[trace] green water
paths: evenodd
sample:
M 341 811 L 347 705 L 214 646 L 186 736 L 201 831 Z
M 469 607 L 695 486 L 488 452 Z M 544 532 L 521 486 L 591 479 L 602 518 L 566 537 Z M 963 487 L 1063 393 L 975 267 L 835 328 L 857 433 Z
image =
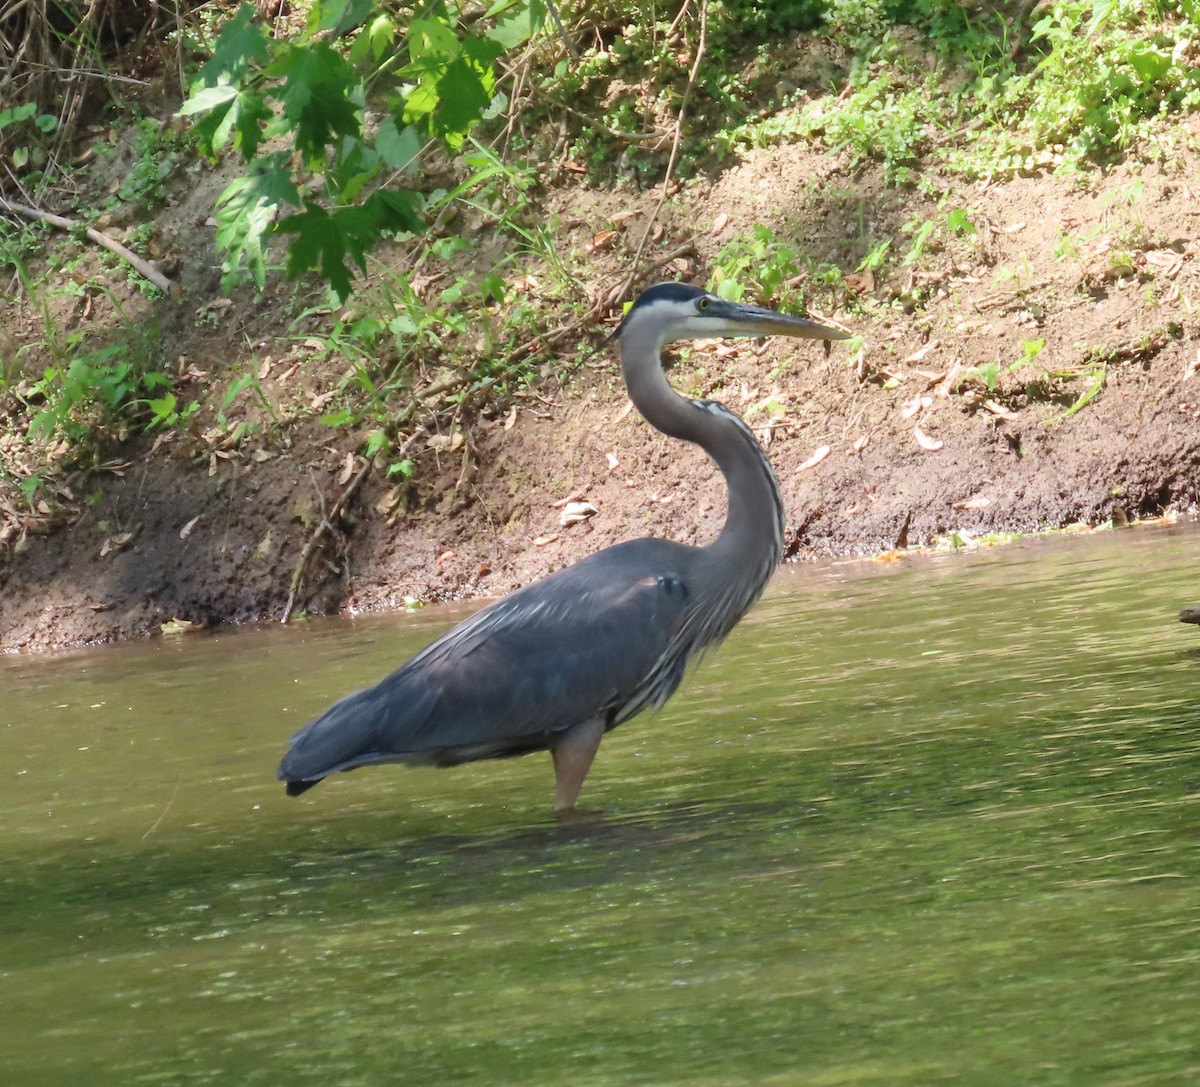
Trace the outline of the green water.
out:
M 1200 1081 L 1200 631 L 1174 621 L 1178 607 L 1200 602 L 1200 531 L 1162 528 L 1016 545 L 990 553 L 785 571 L 756 610 L 658 718 L 639 718 L 607 737 L 581 800 L 606 810 L 604 822 L 560 828 L 549 817 L 552 778 L 546 756 L 444 771 L 385 768 L 344 775 L 290 801 L 272 777 L 287 736 L 336 695 L 374 680 L 448 624 L 448 612 L 238 633 L 0 663 L 0 1084 L 690 1085 L 1193 1084 Z

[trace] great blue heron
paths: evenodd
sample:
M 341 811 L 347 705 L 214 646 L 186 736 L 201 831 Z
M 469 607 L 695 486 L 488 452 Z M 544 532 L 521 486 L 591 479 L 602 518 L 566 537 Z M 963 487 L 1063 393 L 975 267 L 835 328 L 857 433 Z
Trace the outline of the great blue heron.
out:
M 550 750 L 556 777 L 555 809 L 561 817 L 571 812 L 604 733 L 650 707 L 661 707 L 678 686 L 690 661 L 725 637 L 760 596 L 783 553 L 784 507 L 769 461 L 747 425 L 719 402 L 684 398 L 671 388 L 662 369 L 661 348 L 675 340 L 770 335 L 839 340 L 849 335 L 841 330 L 757 307 L 732 303 L 693 286 L 665 283 L 644 291 L 616 330 L 629 398 L 645 419 L 664 434 L 699 445 L 717 464 L 728 486 L 728 513 L 717 540 L 699 548 L 650 537 L 614 545 L 496 602 L 454 628 L 373 687 L 345 697 L 295 735 L 277 771 L 290 796 L 300 794 L 330 774 L 376 763 L 399 762 L 443 766 Z

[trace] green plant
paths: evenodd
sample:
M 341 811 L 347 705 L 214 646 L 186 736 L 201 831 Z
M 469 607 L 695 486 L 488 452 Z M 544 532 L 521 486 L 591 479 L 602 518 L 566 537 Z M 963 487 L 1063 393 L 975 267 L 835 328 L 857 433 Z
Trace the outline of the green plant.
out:
M 20 172 L 29 167 L 40 168 L 45 164 L 46 156 L 40 141 L 28 134 L 22 135 L 22 130 L 27 128 L 26 122 L 32 122 L 32 127 L 43 136 L 53 133 L 58 126 L 58 119 L 51 114 L 39 113 L 37 103 L 27 102 L 20 105 L 0 110 L 0 146 L 7 144 L 12 165 Z M 6 137 L 5 130 L 11 130 Z
M 736 237 L 726 244 L 713 260 L 711 287 L 721 297 L 731 301 L 740 301 L 747 295 L 764 305 L 777 299 L 791 278 L 799 273 L 803 258 L 797 248 L 759 223 L 749 234 Z
M 230 144 L 248 165 L 246 173 L 229 185 L 217 202 L 218 244 L 225 254 L 223 269 L 228 283 L 244 265 L 261 288 L 266 278 L 266 239 L 276 231 L 290 236 L 287 270 L 293 276 L 318 269 L 337 296 L 344 299 L 352 290 L 348 260 L 364 271 L 367 251 L 387 232 L 421 230 L 424 198 L 416 190 L 378 183 L 388 175 L 405 176 L 431 139 L 457 155 L 473 125 L 500 107 L 493 65 L 502 52 L 535 33 L 545 15 L 543 0 L 522 0 L 492 8 L 485 23 L 467 27 L 447 5 L 417 5 L 405 11 L 377 8 L 368 0 L 315 0 L 302 33 L 296 41 L 268 39 L 245 3 L 219 34 L 210 60 L 203 65 L 180 114 L 199 117 L 194 128 L 203 150 L 214 157 Z M 264 139 L 287 139 L 288 148 L 264 151 Z M 367 102 L 381 109 L 378 124 L 367 124 Z M 314 173 L 320 184 L 307 184 Z

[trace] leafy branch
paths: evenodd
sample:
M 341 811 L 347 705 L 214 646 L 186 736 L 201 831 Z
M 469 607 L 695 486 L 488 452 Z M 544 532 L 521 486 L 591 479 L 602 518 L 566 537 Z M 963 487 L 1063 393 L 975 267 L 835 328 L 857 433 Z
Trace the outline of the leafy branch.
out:
M 439 142 L 451 156 L 457 155 L 474 125 L 505 108 L 503 96 L 497 92 L 495 64 L 503 52 L 533 37 L 546 18 L 545 0 L 501 0 L 470 27 L 437 0 L 397 9 L 371 0 L 315 0 L 301 36 L 291 41 L 270 39 L 255 21 L 253 6 L 244 3 L 220 31 L 210 58 L 199 70 L 179 114 L 197 118 L 193 128 L 204 153 L 214 160 L 228 148 L 241 155 L 247 170 L 227 187 L 217 201 L 217 244 L 223 255 L 224 286 L 228 289 L 245 268 L 260 288 L 265 285 L 268 240 L 276 233 L 289 236 L 287 270 L 293 277 L 317 270 L 342 301 L 352 292 L 352 265 L 365 273 L 367 252 L 388 233 L 421 231 L 426 200 L 414 187 L 395 187 L 398 177 L 411 180 L 423 151 Z

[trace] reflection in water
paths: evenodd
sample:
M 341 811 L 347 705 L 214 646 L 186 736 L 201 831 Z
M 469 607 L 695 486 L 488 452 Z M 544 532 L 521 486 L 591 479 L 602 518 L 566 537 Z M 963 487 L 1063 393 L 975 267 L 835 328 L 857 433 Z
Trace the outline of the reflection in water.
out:
M 463 609 L 1 661 L 0 761 L 9 777 L 0 811 L 0 1066 L 11 1083 L 471 1083 L 1186 1084 L 1200 1069 L 1200 746 L 1200 639 L 1175 613 L 1196 598 L 1200 534 L 1157 529 L 1021 544 L 984 554 L 791 569 L 659 717 L 638 718 L 606 738 L 583 799 L 607 810 L 603 822 L 562 829 L 549 819 L 552 774 L 544 757 L 440 771 L 387 768 L 337 776 L 305 799 L 288 801 L 272 774 L 287 735 L 343 692 L 372 682 L 457 619 Z

